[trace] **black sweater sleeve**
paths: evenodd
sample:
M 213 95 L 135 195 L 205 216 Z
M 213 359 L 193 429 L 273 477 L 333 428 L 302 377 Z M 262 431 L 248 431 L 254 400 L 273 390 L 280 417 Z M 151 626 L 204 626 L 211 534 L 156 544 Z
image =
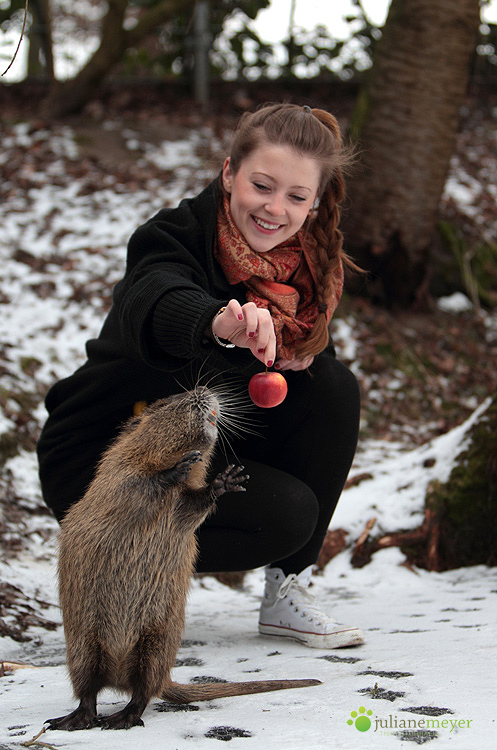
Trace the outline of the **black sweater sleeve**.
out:
M 222 370 L 257 371 L 258 363 L 247 350 L 224 350 L 213 342 L 206 341 L 205 334 L 214 315 L 233 295 L 245 302 L 243 290 L 230 286 L 217 265 L 213 255 L 217 206 L 217 192 L 210 187 L 196 199 L 183 201 L 177 209 L 164 210 L 136 230 L 129 241 L 126 276 L 117 286 L 114 296 L 114 312 L 117 317 L 127 356 L 140 360 L 155 367 L 170 369 L 172 359 L 205 359 L 208 355 L 211 365 Z

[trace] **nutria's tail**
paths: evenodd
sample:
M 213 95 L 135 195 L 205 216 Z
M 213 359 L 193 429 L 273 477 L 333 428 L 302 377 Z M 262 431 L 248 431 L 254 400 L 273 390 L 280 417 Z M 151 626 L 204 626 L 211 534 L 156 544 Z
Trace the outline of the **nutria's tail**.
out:
M 176 703 L 186 703 L 233 696 L 312 686 L 322 684 L 318 679 L 289 679 L 285 680 L 255 681 L 230 683 L 205 683 L 186 685 L 172 682 L 162 694 L 162 699 Z

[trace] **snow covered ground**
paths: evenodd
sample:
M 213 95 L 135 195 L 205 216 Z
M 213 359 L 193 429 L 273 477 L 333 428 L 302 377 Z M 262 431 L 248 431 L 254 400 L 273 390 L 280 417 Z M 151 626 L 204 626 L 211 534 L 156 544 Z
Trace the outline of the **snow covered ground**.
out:
M 166 749 L 212 748 L 214 740 L 233 738 L 231 747 L 283 750 L 410 746 L 406 743 L 433 742 L 433 747 L 465 750 L 493 747 L 495 724 L 495 621 L 497 589 L 497 571 L 481 567 L 440 574 L 412 572 L 400 565 L 402 554 L 393 549 L 378 553 L 370 565 L 358 571 L 351 568 L 346 554 L 334 559 L 313 586 L 323 603 L 334 606 L 338 618 L 363 625 L 366 633 L 365 646 L 328 652 L 260 637 L 256 633 L 258 599 L 263 581 L 259 570 L 251 574 L 243 591 L 230 590 L 213 579 L 195 581 L 189 603 L 184 646 L 179 651 L 175 679 L 186 683 L 199 675 L 231 680 L 310 677 L 322 680 L 322 686 L 200 703 L 197 711 L 163 713 L 162 703 L 154 701 L 144 713 L 145 727 L 122 732 L 93 731 L 69 733 L 48 732 L 40 739 L 57 747 L 130 748 L 162 747 Z M 39 664 L 38 668 L 21 670 L 0 680 L 1 703 L 0 747 L 13 749 L 39 732 L 45 720 L 68 712 L 75 706 L 63 663 L 63 639 L 60 631 L 48 635 L 39 633 L 42 642 L 16 647 L 11 643 L 3 643 L 3 656 Z M 14 579 L 38 585 L 48 599 L 54 601 L 52 564 L 41 565 L 28 558 L 11 570 Z M 348 721 L 362 706 L 372 722 L 366 736 Z M 112 713 L 124 700 L 108 690 L 99 701 L 102 713 Z
M 174 678 L 184 683 L 202 675 L 231 681 L 309 676 L 323 681 L 318 687 L 200 703 L 189 711 L 173 711 L 157 700 L 144 712 L 145 727 L 122 732 L 45 732 L 37 741 L 51 747 L 202 749 L 215 747 L 215 741 L 232 741 L 231 747 L 284 750 L 410 746 L 431 741 L 433 747 L 465 750 L 494 747 L 497 595 L 497 570 L 480 566 L 441 573 L 408 569 L 398 549 L 381 550 L 362 570 L 350 566 L 351 544 L 312 579 L 319 601 L 341 621 L 360 626 L 366 632 L 365 646 L 328 652 L 257 636 L 257 613 L 263 578 L 260 570 L 249 573 L 241 590 L 229 589 L 210 577 L 194 581 L 188 606 L 186 631 Z M 0 340 L 2 347 L 2 388 L 11 390 L 0 419 L 0 436 L 4 437 L 24 423 L 20 392 L 32 395 L 32 433 L 45 417 L 41 397 L 48 384 L 72 371 L 82 360 L 85 341 L 99 329 L 112 284 L 121 273 L 125 243 L 132 229 L 162 205 L 174 203 L 208 179 L 198 153 L 208 133 L 188 132 L 184 140 L 158 147 L 145 146 L 129 133 L 129 148 L 141 148 L 143 168 L 155 163 L 148 186 L 135 191 L 109 180 L 107 185 L 92 186 L 91 170 L 81 171 L 73 135 L 69 129 L 44 130 L 21 123 L 0 135 L 0 164 L 5 167 L 24 151 L 15 182 L 2 182 L 0 250 L 2 265 Z M 37 615 L 60 624 L 51 631 L 34 624 L 25 630 L 26 642 L 0 636 L 0 659 L 31 665 L 0 677 L 0 750 L 13 750 L 39 733 L 45 720 L 66 713 L 74 705 L 64 665 L 64 644 L 55 586 L 56 523 L 41 512 L 35 457 L 29 446 L 5 464 L 11 487 L 22 511 L 18 525 L 3 518 L 10 539 L 23 538 L 23 548 L 0 562 L 0 582 L 17 586 Z M 369 472 L 373 477 L 345 490 L 331 527 L 347 529 L 349 541 L 357 539 L 368 519 L 376 517 L 376 529 L 414 528 L 421 521 L 426 484 L 434 478 L 445 479 L 463 443 L 468 423 L 416 449 L 377 441 L 362 444 L 352 473 Z M 124 698 L 106 690 L 99 703 L 102 713 L 110 713 Z M 353 336 L 342 320 L 339 339 L 350 342 Z M 16 625 L 14 610 L 5 612 L 4 622 Z M 20 189 L 19 169 L 25 181 Z

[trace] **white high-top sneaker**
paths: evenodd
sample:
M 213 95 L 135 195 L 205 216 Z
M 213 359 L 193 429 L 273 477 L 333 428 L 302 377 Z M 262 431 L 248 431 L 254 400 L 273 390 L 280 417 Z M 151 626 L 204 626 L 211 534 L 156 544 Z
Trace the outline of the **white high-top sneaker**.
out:
M 259 616 L 259 632 L 264 635 L 272 635 L 295 639 L 310 647 L 316 648 L 331 649 L 359 645 L 364 642 L 363 633 L 357 628 L 336 623 L 318 608 L 314 598 L 308 591 L 312 570 L 312 564 L 299 574 L 284 575 L 280 568 L 266 568 L 266 585 Z

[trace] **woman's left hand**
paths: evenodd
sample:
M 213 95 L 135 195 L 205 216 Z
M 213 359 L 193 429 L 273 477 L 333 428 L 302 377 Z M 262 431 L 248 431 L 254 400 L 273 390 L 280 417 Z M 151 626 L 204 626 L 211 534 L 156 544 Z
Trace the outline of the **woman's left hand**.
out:
M 307 369 L 311 365 L 314 360 L 314 356 L 311 355 L 301 360 L 295 358 L 290 360 L 282 358 L 278 359 L 275 364 L 275 369 L 279 371 L 288 370 L 300 371 Z

